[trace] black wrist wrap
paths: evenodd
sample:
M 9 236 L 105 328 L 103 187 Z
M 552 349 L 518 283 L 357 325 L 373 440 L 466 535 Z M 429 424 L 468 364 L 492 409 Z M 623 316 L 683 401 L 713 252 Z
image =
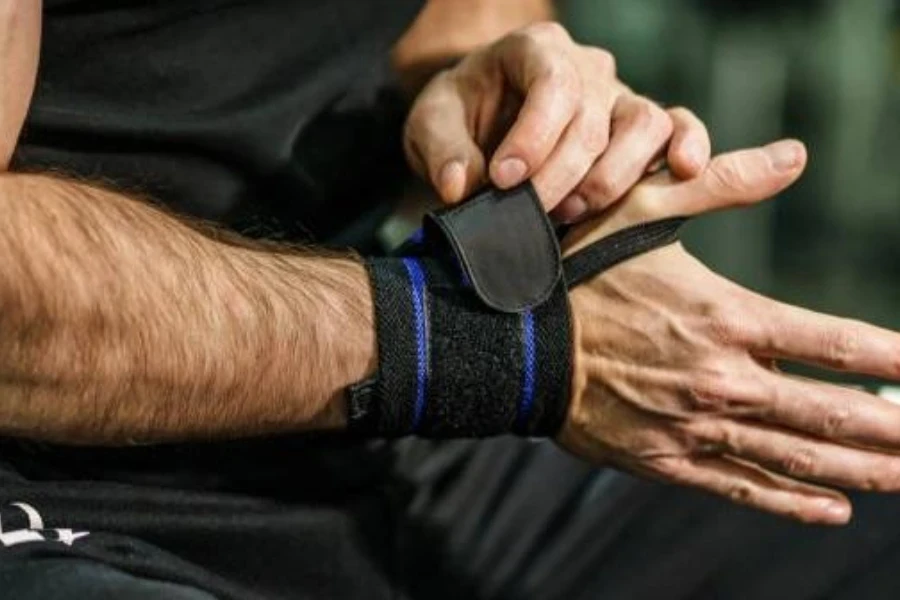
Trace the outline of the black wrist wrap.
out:
M 358 434 L 392 437 L 413 434 L 428 437 L 482 437 L 507 433 L 529 436 L 552 436 L 558 431 L 566 415 L 570 388 L 572 344 L 567 289 L 623 260 L 674 241 L 683 219 L 670 219 L 626 229 L 590 246 L 562 262 L 557 238 L 530 183 L 509 191 L 488 190 L 457 207 L 429 215 L 419 239 L 401 249 L 404 257 L 375 259 L 367 263 L 373 290 L 380 366 L 375 378 L 358 383 L 348 390 L 348 426 Z

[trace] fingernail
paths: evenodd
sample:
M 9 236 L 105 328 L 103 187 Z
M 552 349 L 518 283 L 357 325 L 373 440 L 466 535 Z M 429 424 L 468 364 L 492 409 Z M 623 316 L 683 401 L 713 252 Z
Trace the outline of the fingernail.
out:
M 775 168 L 780 171 L 785 172 L 795 169 L 801 163 L 801 150 L 799 144 L 792 142 L 780 142 L 768 146 L 767 150 Z
M 445 198 L 451 201 L 457 201 L 463 192 L 462 189 L 465 184 L 465 167 L 461 160 L 451 160 L 442 167 L 439 177 L 439 185 L 441 193 L 445 195 Z
M 561 223 L 566 224 L 571 224 L 581 220 L 588 211 L 589 207 L 584 197 L 579 194 L 572 194 L 565 199 L 560 205 L 557 211 L 556 215 Z
M 526 175 L 527 171 L 527 166 L 525 162 L 518 158 L 507 158 L 499 163 L 496 174 L 497 184 L 504 187 L 512 187 L 522 182 Z

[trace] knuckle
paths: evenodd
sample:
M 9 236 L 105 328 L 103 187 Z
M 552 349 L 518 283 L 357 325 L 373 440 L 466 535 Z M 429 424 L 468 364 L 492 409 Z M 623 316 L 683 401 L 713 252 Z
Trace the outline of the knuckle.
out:
M 884 458 L 873 463 L 871 469 L 866 469 L 864 478 L 854 486 L 866 491 L 885 493 L 894 493 L 900 490 L 900 459 L 892 456 Z
M 703 368 L 692 376 L 685 390 L 686 407 L 696 412 L 707 413 L 715 413 L 719 412 L 728 405 L 731 397 L 730 378 L 726 370 L 716 365 L 712 365 Z
M 883 493 L 896 491 L 898 488 L 898 472 L 897 467 L 890 464 L 880 463 L 877 468 L 867 470 L 863 477 L 853 486 L 864 491 L 873 492 L 879 492 Z
M 702 418 L 686 419 L 679 423 L 672 423 L 673 435 L 677 437 L 682 446 L 693 452 L 703 455 L 720 455 L 724 453 L 734 453 L 738 451 L 741 442 L 735 429 L 726 421 L 700 417 Z
M 721 345 L 726 346 L 730 346 L 735 344 L 740 336 L 741 330 L 740 319 L 735 317 L 731 312 L 724 309 L 717 303 L 699 307 L 699 313 L 706 322 L 706 327 L 710 338 Z
M 704 127 L 702 122 L 693 111 L 683 106 L 676 106 L 668 108 L 667 112 L 673 120 L 677 120 L 684 125 Z
M 852 408 L 850 402 L 842 400 L 831 405 L 825 410 L 822 418 L 821 429 L 822 433 L 827 437 L 832 438 L 840 438 L 846 430 L 847 424 L 852 416 Z
M 641 99 L 637 103 L 632 118 L 633 126 L 645 130 L 651 128 L 656 118 L 654 108 L 651 102 Z
M 405 134 L 414 138 L 419 136 L 428 131 L 434 122 L 440 122 L 441 114 L 441 108 L 437 103 L 425 101 L 416 105 L 410 113 L 406 121 L 405 128 Z
M 848 326 L 837 328 L 825 335 L 822 345 L 826 360 L 830 366 L 840 369 L 848 368 L 853 362 L 858 353 L 861 342 L 859 328 L 854 322 L 847 322 Z
M 698 307 L 696 312 L 705 323 L 706 334 L 712 342 L 723 347 L 730 347 L 741 346 L 760 334 L 760 326 L 758 321 L 745 313 L 732 307 L 727 308 L 718 302 L 710 302 Z
M 818 457 L 813 449 L 805 447 L 793 451 L 783 458 L 781 468 L 785 474 L 797 477 L 807 477 L 815 475 Z
M 711 184 L 714 192 L 730 195 L 737 191 L 745 189 L 748 179 L 748 175 L 742 163 L 729 157 L 728 158 L 715 160 L 713 165 L 709 172 L 711 179 Z
M 585 49 L 590 61 L 594 64 L 596 69 L 601 72 L 608 75 L 615 76 L 617 68 L 615 57 L 608 51 L 604 49 L 596 47 L 589 47 Z
M 635 127 L 661 137 L 668 137 L 671 133 L 673 129 L 673 125 L 672 120 L 669 114 L 650 100 L 643 98 L 639 98 L 633 119 L 633 123 Z
M 545 77 L 552 87 L 559 93 L 569 102 L 573 102 L 577 99 L 581 99 L 582 89 L 581 79 L 576 71 L 567 61 L 554 61 L 552 64 L 548 65 Z
M 706 376 L 699 378 L 685 390 L 685 396 L 687 406 L 692 412 L 707 413 L 716 413 L 725 402 L 725 400 L 719 388 L 720 382 L 714 378 Z
M 548 134 L 541 132 L 531 136 L 521 136 L 506 142 L 511 152 L 522 158 L 527 165 L 532 168 L 537 168 L 531 166 L 541 164 L 545 156 L 548 145 Z
M 750 483 L 741 481 L 733 484 L 728 487 L 725 492 L 726 497 L 733 502 L 740 504 L 749 504 L 753 502 L 755 497 L 754 489 Z
M 558 22 L 554 21 L 542 21 L 528 26 L 523 31 L 526 36 L 536 40 L 544 39 L 559 40 L 567 40 L 571 39 L 566 28 Z
M 672 106 L 667 109 L 670 115 L 681 117 L 689 117 L 693 116 L 693 112 L 684 106 L 679 105 L 677 106 Z
M 584 125 L 581 132 L 581 142 L 583 146 L 592 156 L 601 153 L 607 146 L 609 139 L 609 128 L 607 120 L 589 119 Z
M 581 190 L 587 201 L 594 208 L 600 208 L 610 201 L 618 197 L 622 187 L 618 180 L 619 176 L 600 166 L 592 171 L 584 181 Z
M 867 492 L 894 492 L 900 489 L 900 472 L 897 467 L 898 465 L 895 460 L 889 459 L 885 461 L 879 461 L 875 464 L 876 468 L 868 469 L 866 471 L 853 486 Z
M 659 138 L 666 139 L 670 137 L 674 130 L 674 124 L 670 115 L 661 108 L 652 102 L 648 102 L 650 105 L 650 118 L 649 125 L 650 131 L 658 136 Z

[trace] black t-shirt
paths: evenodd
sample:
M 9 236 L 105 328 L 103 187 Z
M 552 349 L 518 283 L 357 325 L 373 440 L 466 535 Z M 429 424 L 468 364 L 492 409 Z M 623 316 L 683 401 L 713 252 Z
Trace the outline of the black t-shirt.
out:
M 140 192 L 180 212 L 210 219 L 251 236 L 344 243 L 349 226 L 382 209 L 405 175 L 399 143 L 404 107 L 393 92 L 387 64 L 389 48 L 416 14 L 419 0 L 45 0 L 41 64 L 35 96 L 14 161 L 14 170 L 55 170 Z M 226 598 L 391 597 L 391 503 L 402 484 L 388 479 L 388 455 L 340 437 L 289 436 L 278 439 L 120 449 L 64 448 L 0 439 L 0 561 L 52 555 L 82 555 L 149 577 L 192 584 Z M 43 517 L 42 542 L 4 534 L 35 529 L 34 513 Z
M 46 0 L 39 82 L 13 168 L 62 170 L 143 192 L 181 211 L 223 223 L 249 235 L 282 238 L 314 237 L 318 241 L 330 241 L 360 216 L 374 209 L 396 186 L 403 169 L 399 136 L 404 108 L 390 84 L 388 48 L 411 21 L 420 2 L 412 0 Z

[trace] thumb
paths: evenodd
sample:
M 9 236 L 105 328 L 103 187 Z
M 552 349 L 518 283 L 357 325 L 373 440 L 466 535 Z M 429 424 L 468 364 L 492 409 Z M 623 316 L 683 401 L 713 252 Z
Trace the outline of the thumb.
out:
M 648 180 L 648 184 L 659 190 L 659 208 L 673 216 L 679 215 L 688 216 L 729 208 L 751 205 L 767 199 L 786 189 L 799 178 L 806 166 L 807 154 L 804 145 L 796 140 L 782 140 L 763 147 L 736 151 L 716 156 L 704 171 L 694 179 L 663 186 L 661 181 Z M 656 178 L 674 180 L 670 174 L 659 174 Z
M 413 108 L 407 120 L 404 137 L 404 147 L 411 166 L 434 187 L 444 202 L 454 204 L 485 183 L 485 158 L 472 137 L 467 126 L 466 111 L 459 93 L 447 86 L 443 89 L 436 89 Z
M 678 216 L 692 216 L 733 207 L 752 205 L 779 193 L 797 180 L 805 168 L 807 157 L 805 146 L 797 140 L 783 140 L 764 147 L 736 151 L 716 156 L 704 171 L 693 179 L 684 182 L 668 172 L 660 172 L 639 183 L 629 195 L 596 219 L 581 224 L 568 234 L 566 244 L 567 252 L 573 252 L 590 242 L 632 225 Z

